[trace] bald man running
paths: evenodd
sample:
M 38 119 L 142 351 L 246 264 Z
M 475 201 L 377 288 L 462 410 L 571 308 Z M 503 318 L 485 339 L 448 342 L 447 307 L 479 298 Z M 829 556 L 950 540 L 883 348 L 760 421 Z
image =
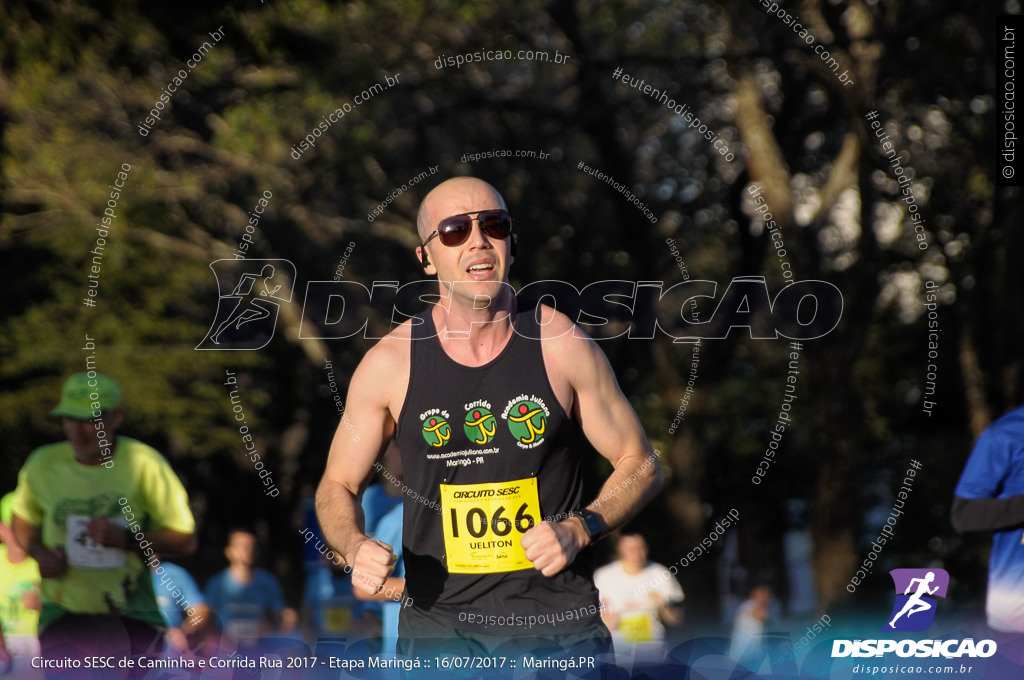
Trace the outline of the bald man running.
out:
M 365 536 L 359 497 L 387 443 L 393 436 L 400 449 L 407 487 L 424 497 L 405 495 L 403 537 L 407 600 L 400 617 L 398 650 L 405 657 L 429 653 L 413 641 L 431 638 L 431 654 L 441 643 L 446 652 L 480 656 L 501 649 L 535 650 L 528 638 L 540 638 L 575 652 L 609 653 L 612 639 L 601 620 L 589 544 L 634 516 L 661 488 L 662 473 L 636 415 L 622 393 L 601 349 L 568 318 L 550 307 L 522 309 L 507 281 L 515 239 L 504 199 L 489 183 L 463 176 L 442 183 L 424 198 L 417 220 L 422 245 L 415 250 L 427 274 L 437 276 L 441 301 L 395 329 L 368 352 L 352 376 L 345 415 L 360 437 L 339 423 L 316 499 L 318 516 L 327 539 L 354 569 L 353 586 L 370 593 L 378 591 L 392 570 L 392 548 Z M 588 507 L 582 492 L 583 436 L 615 468 Z

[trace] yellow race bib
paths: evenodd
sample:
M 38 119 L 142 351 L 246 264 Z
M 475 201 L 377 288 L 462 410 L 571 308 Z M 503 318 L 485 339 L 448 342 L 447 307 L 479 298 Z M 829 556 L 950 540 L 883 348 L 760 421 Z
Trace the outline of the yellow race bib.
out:
M 443 527 L 448 573 L 480 574 L 513 571 L 532 568 L 532 564 L 526 557 L 520 542 L 522 535 L 539 521 L 540 511 L 536 477 L 508 482 L 461 485 L 440 485 Z
M 352 622 L 352 610 L 351 606 L 340 604 L 331 604 L 329 603 L 324 605 L 323 612 L 324 628 L 325 632 L 344 632 L 349 630 Z
M 618 624 L 618 629 L 622 636 L 627 642 L 636 643 L 651 641 L 653 638 L 652 613 L 644 613 L 633 615 L 624 615 L 620 617 Z

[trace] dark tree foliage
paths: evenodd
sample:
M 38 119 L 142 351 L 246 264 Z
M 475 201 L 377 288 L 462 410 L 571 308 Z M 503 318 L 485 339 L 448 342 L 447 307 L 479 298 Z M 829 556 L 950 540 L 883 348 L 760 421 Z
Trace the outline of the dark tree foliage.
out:
M 910 459 L 923 462 L 909 509 L 865 589 L 888 592 L 887 568 L 943 563 L 977 599 L 983 591 L 984 537 L 961 541 L 947 521 L 953 486 L 973 441 L 986 424 L 1021 401 L 1022 273 L 1019 189 L 996 186 L 993 16 L 961 2 L 807 1 L 790 8 L 838 66 L 838 73 L 784 20 L 752 1 L 342 2 L 268 0 L 264 3 L 29 2 L 0 4 L 0 247 L 8 274 L 0 338 L 1 490 L 13 489 L 21 462 L 34 447 L 63 436 L 48 416 L 67 374 L 85 369 L 84 337 L 95 338 L 97 369 L 116 377 L 127 396 L 125 430 L 165 452 L 190 489 L 203 547 L 191 564 L 201 579 L 220 567 L 224 531 L 237 523 L 257 526 L 270 564 L 299 597 L 301 508 L 320 477 L 339 415 L 324 367 L 329 360 L 343 398 L 349 374 L 373 340 L 305 337 L 317 324 L 302 312 L 307 281 L 331 280 L 351 242 L 342 280 L 411 282 L 424 277 L 413 255 L 417 202 L 439 180 L 464 173 L 483 177 L 502 190 L 516 218 L 520 244 L 512 285 L 557 278 L 579 288 L 603 280 L 679 282 L 684 275 L 718 282 L 718 297 L 735 276 L 764 276 L 772 298 L 787 284 L 783 261 L 797 280 L 828 280 L 843 293 L 842 321 L 831 334 L 802 344 L 791 423 L 760 484 L 753 483 L 780 411 L 790 363 L 788 340 L 754 340 L 743 326 L 702 346 L 692 392 L 687 393 L 693 348 L 662 333 L 647 341 L 622 336 L 600 341 L 668 474 L 663 494 L 636 519 L 658 562 L 676 563 L 732 508 L 739 508 L 737 583 L 718 583 L 717 560 L 703 560 L 679 573 L 693 613 L 713 619 L 720 594 L 743 592 L 743 578 L 767 571 L 785 593 L 783 538 L 800 503 L 813 539 L 816 586 L 822 610 L 851 600 L 844 587 L 878 531 L 877 508 L 888 508 Z M 197 351 L 217 310 L 218 288 L 209 263 L 232 255 L 263 192 L 273 196 L 251 235 L 247 258 L 288 259 L 297 271 L 291 303 L 282 304 L 274 340 L 259 351 Z M 282 494 L 268 498 L 243 449 L 224 379 L 234 370 L 249 426 Z M 103 247 L 95 308 L 84 305 L 100 221 L 121 164 L 131 166 Z M 899 157 L 925 227 L 917 232 L 892 164 L 867 116 L 872 111 Z M 618 68 L 697 116 L 732 153 L 731 161 L 682 114 L 612 74 Z M 928 357 L 924 284 L 936 282 L 941 335 L 936 360 Z M 658 218 L 654 225 L 616 189 L 577 168 L 582 162 L 629 188 Z M 139 128 L 180 69 L 188 73 L 144 135 Z M 508 148 L 545 154 L 472 159 L 471 155 Z M 774 221 L 765 225 L 751 194 L 759 186 Z M 495 53 L 514 57 L 448 65 L 448 59 Z M 607 463 L 592 455 L 594 479 L 608 473 Z M 716 303 L 704 299 L 699 318 L 709 320 Z M 324 121 L 308 150 L 296 146 Z M 368 328 L 386 332 L 387 319 L 377 317 Z M 519 59 L 521 49 L 549 58 Z

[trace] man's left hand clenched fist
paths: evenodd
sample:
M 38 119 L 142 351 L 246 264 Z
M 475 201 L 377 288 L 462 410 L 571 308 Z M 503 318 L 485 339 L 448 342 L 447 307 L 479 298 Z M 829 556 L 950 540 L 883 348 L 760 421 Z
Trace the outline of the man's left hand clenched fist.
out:
M 577 554 L 589 541 L 579 520 L 574 517 L 558 522 L 544 522 L 533 527 L 522 536 L 521 543 L 526 556 L 537 570 L 547 577 L 555 575 L 571 564 Z

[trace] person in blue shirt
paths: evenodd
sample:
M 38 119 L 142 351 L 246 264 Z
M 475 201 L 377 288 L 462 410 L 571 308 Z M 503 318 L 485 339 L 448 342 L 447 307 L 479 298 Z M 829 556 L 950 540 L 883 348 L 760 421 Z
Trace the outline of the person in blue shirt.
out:
M 364 492 L 361 502 L 364 518 L 364 530 L 366 535 L 384 542 L 389 539 L 398 543 L 396 569 L 401 561 L 402 517 L 403 500 L 402 491 L 402 481 L 403 475 L 399 450 L 393 439 L 388 445 L 383 455 L 379 482 L 369 486 Z M 350 574 L 348 591 L 360 600 L 364 621 L 370 625 L 364 626 L 363 634 L 375 638 L 380 632 L 385 652 L 393 655 L 397 638 L 397 609 L 393 607 L 389 610 L 386 604 L 391 600 L 384 592 L 393 592 L 396 586 L 392 584 L 390 591 L 387 587 L 375 596 L 369 596 L 352 587 Z M 404 567 L 402 573 L 393 575 L 401 576 L 397 590 L 399 598 L 404 587 Z M 393 517 L 382 528 L 387 534 L 387 539 L 380 536 L 384 517 Z M 389 621 L 394 629 L 393 639 L 389 637 L 387 626 Z M 394 516 L 398 517 L 396 534 L 394 520 Z M 392 514 L 397 510 L 397 515 Z
M 382 517 L 383 517 L 397 506 L 401 506 L 403 501 L 400 488 L 396 489 L 385 480 L 380 483 L 369 486 L 364 492 L 361 504 L 364 513 L 365 531 L 368 535 L 373 536 Z M 389 467 L 394 467 L 393 461 L 397 459 L 397 456 L 387 456 L 386 461 L 393 463 Z
M 180 655 L 200 643 L 204 632 L 210 628 L 212 612 L 206 603 L 201 589 L 188 571 L 179 565 L 165 561 L 157 562 L 163 568 L 159 574 L 153 564 L 151 571 L 153 587 L 161 614 L 168 627 L 165 636 L 169 653 Z M 194 612 L 190 617 L 186 612 L 190 609 Z M 173 596 L 175 591 L 179 592 L 178 597 Z
M 989 562 L 989 578 L 986 607 L 988 626 L 994 630 L 1009 633 L 1024 633 L 1024 405 L 1003 416 L 987 428 L 978 439 L 956 487 L 951 516 L 953 527 L 960 532 L 977 531 L 994 532 L 993 545 Z
M 380 592 L 371 596 L 356 588 L 355 594 L 360 600 L 381 601 L 382 654 L 390 656 L 395 655 L 398 636 L 398 622 L 405 582 L 405 571 L 402 548 L 403 506 L 399 504 L 393 508 L 378 521 L 374 537 L 388 545 L 393 546 L 397 560 L 394 565 L 394 571 L 385 581 Z
M 275 631 L 288 632 L 296 628 L 297 614 L 286 606 L 279 582 L 272 574 L 255 566 L 257 547 L 256 536 L 246 529 L 234 529 L 229 534 L 225 554 L 229 563 L 228 568 L 210 578 L 207 583 L 205 595 L 208 605 L 217 613 L 223 631 L 236 640 L 261 637 Z
M 340 560 L 334 565 L 318 553 L 319 562 L 316 568 L 309 570 L 304 590 L 302 620 L 307 639 L 311 642 L 323 637 L 346 635 L 376 639 L 383 627 L 384 651 L 393 653 L 397 634 L 397 608 L 388 608 L 382 592 L 381 597 L 355 596 L 351 576 Z M 401 478 L 401 469 L 397 449 L 392 445 L 386 452 L 384 458 L 386 476 L 382 474 L 382 482 L 369 486 L 364 492 L 361 504 L 367 535 L 376 536 L 382 530 L 386 532 L 386 539 L 401 543 L 402 487 L 386 480 Z M 400 597 L 404 583 L 404 577 L 398 581 L 397 592 Z M 389 640 L 387 626 L 390 620 L 394 635 Z M 397 534 L 394 528 L 397 516 Z
M 362 637 L 376 637 L 383 614 L 379 602 L 360 602 L 354 595 L 350 576 L 341 561 L 334 565 L 316 550 L 316 546 L 325 543 L 311 505 L 311 521 L 305 525 L 313 527 L 316 540 L 307 540 L 304 554 L 306 577 L 303 595 L 301 619 L 305 638 L 311 645 L 321 638 L 351 635 Z M 397 507 L 401 510 L 402 502 L 400 487 L 396 490 L 390 484 L 380 483 L 369 486 L 365 491 L 361 502 L 367 534 L 372 536 L 381 518 Z M 393 466 L 397 457 L 397 450 L 394 456 L 385 458 Z

